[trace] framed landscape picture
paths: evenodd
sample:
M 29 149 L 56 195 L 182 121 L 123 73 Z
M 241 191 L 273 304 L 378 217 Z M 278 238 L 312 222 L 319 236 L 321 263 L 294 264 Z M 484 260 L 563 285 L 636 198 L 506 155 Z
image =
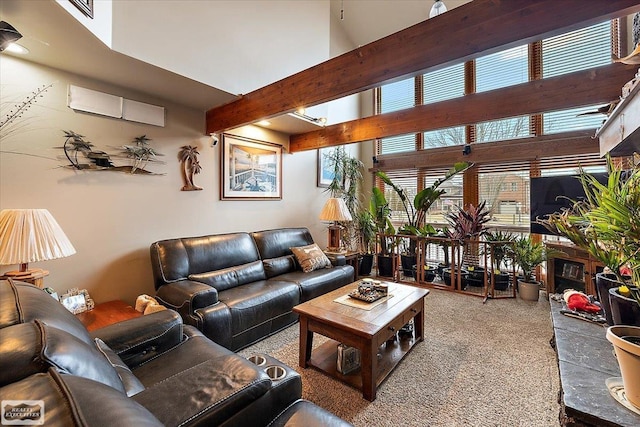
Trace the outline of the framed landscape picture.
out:
M 329 160 L 332 154 L 336 147 L 327 147 L 325 148 L 318 149 L 317 168 L 317 187 L 328 187 L 332 181 L 334 177 L 334 171 Z
M 221 174 L 221 200 L 265 200 L 282 198 L 282 150 L 281 146 L 234 135 L 222 134 Z

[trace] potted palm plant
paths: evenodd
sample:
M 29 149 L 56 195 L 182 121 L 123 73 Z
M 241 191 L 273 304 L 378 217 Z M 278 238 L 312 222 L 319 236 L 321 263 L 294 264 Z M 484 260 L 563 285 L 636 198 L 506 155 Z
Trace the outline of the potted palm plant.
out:
M 391 236 L 395 234 L 395 229 L 391 221 L 391 210 L 383 192 L 378 187 L 373 187 L 370 202 L 370 210 L 371 216 L 375 225 L 376 235 L 378 250 L 376 260 L 376 264 L 378 268 L 378 275 L 386 277 L 393 277 L 393 262 L 392 253 L 394 240 Z
M 497 230 L 485 233 L 485 239 L 490 247 L 484 250 L 488 250 L 491 256 L 492 271 L 490 276 L 495 290 L 506 290 L 509 285 L 509 273 L 502 269 L 505 263 L 509 258 L 512 252 L 512 245 L 516 237 L 513 233 Z
M 513 261 L 521 271 L 523 277 L 518 279 L 518 291 L 522 299 L 530 301 L 537 301 L 539 297 L 540 282 L 534 279 L 535 269 L 540 265 L 546 261 L 549 256 L 562 254 L 561 252 L 554 249 L 547 248 L 543 243 L 534 241 L 531 236 L 515 238 L 513 249 Z
M 355 218 L 360 240 L 359 249 L 361 253 L 361 258 L 359 266 L 359 275 L 370 275 L 373 264 L 374 248 L 376 233 L 376 227 L 371 212 L 368 210 L 360 210 Z

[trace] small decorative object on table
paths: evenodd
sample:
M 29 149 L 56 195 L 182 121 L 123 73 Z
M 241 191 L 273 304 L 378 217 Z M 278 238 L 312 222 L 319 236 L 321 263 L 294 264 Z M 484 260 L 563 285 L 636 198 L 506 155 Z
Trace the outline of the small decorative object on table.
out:
M 388 292 L 388 286 L 372 279 L 363 279 L 359 284 L 357 289 L 348 294 L 350 297 L 367 302 L 373 302 L 379 299 L 387 296 Z
M 337 365 L 336 367 L 337 371 L 344 375 L 345 375 L 359 368 L 360 366 L 360 351 L 356 348 L 347 346 L 341 343 L 337 348 L 338 351 L 337 356 Z
M 78 288 L 72 288 L 68 289 L 66 293 L 60 296 L 60 301 L 62 305 L 74 314 L 82 313 L 86 311 L 91 310 L 96 306 L 93 300 L 86 289 L 79 290 Z

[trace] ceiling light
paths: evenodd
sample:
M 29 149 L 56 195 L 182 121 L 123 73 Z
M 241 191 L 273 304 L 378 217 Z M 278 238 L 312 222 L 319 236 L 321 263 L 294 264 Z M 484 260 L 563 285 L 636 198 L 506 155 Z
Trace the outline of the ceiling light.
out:
M 429 13 L 429 18 L 432 18 L 443 13 L 447 11 L 447 7 L 445 5 L 442 0 L 435 0 L 435 1 Z
M 318 126 L 325 126 L 327 121 L 328 120 L 324 117 L 315 118 L 307 115 L 299 113 L 298 111 L 292 112 L 293 113 L 288 113 L 288 115 L 308 122 L 314 124 Z
M 29 53 L 29 50 L 23 46 L 19 44 L 15 43 L 11 43 L 2 51 L 4 51 L 17 54 L 25 54 Z
M 15 28 L 8 23 L 4 21 L 0 21 L 0 52 L 4 51 L 10 44 L 20 39 L 22 36 Z
M 257 125 L 262 126 L 270 126 L 271 124 L 271 122 L 267 120 L 262 120 L 258 122 L 257 121 Z

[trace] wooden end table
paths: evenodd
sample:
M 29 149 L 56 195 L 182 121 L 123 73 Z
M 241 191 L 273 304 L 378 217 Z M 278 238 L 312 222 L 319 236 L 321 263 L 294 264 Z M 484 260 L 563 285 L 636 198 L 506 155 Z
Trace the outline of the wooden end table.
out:
M 390 298 L 368 310 L 350 306 L 334 301 L 357 288 L 358 281 L 297 306 L 292 310 L 300 315 L 300 344 L 299 365 L 304 368 L 311 366 L 362 391 L 364 399 L 375 401 L 377 388 L 411 349 L 419 342 L 423 341 L 424 299 L 430 292 L 426 289 L 394 283 L 388 283 Z M 360 352 L 361 368 L 345 375 L 337 371 L 337 347 L 340 343 L 357 348 Z M 395 341 L 389 345 L 385 344 L 403 326 L 414 318 L 414 334 L 412 338 Z M 312 351 L 313 336 L 314 332 L 330 338 L 327 342 Z
M 324 250 L 324 251 L 328 258 L 332 261 L 338 256 L 344 256 L 346 263 L 354 268 L 354 280 L 359 280 L 359 268 L 360 260 L 362 256 L 361 252 L 357 251 L 349 251 L 342 253 L 336 253 Z
M 112 324 L 142 316 L 142 313 L 138 312 L 131 306 L 120 300 L 115 300 L 95 305 L 94 309 L 76 315 L 83 324 L 84 324 L 88 331 L 92 331 Z

